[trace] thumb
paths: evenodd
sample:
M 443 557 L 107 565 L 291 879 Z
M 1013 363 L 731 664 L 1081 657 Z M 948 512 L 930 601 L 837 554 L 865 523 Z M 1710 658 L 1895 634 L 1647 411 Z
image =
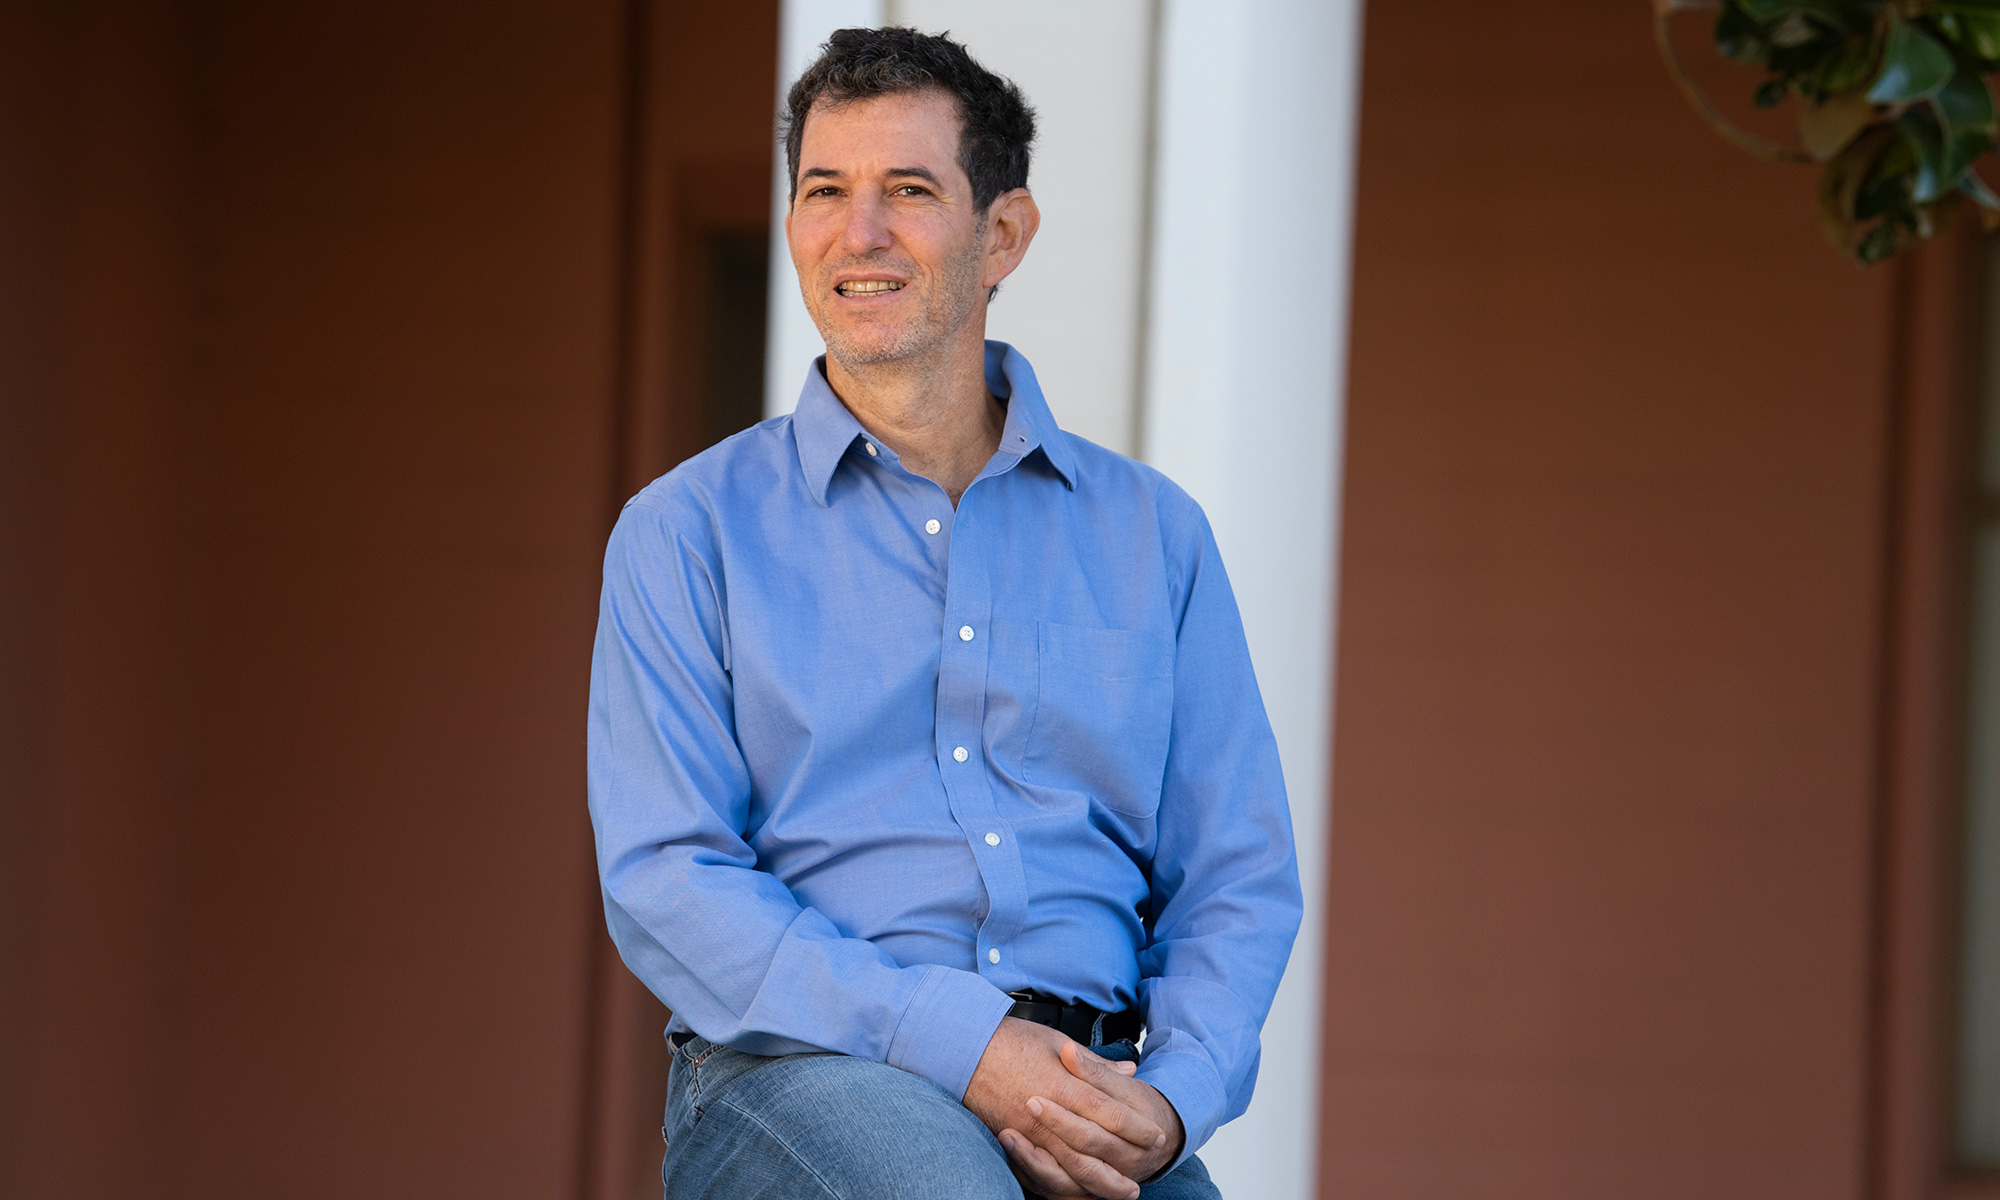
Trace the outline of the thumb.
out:
M 1068 1042 L 1061 1048 L 1060 1057 L 1064 1065 L 1072 1074 L 1088 1083 L 1093 1081 L 1093 1077 L 1102 1078 L 1106 1075 L 1129 1076 L 1136 1072 L 1136 1065 L 1127 1063 L 1107 1060 L 1074 1042 Z

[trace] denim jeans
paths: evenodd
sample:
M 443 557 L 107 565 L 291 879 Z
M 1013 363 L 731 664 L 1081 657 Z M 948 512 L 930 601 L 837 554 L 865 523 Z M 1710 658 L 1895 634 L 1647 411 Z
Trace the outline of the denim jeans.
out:
M 923 1078 L 876 1061 L 829 1053 L 763 1057 L 687 1037 L 673 1050 L 664 1133 L 668 1144 L 662 1171 L 665 1200 L 1024 1200 L 998 1139 L 967 1108 Z M 1169 1175 L 1142 1187 L 1142 1200 L 1221 1200 L 1198 1158 L 1191 1156 Z M 1107 1059 L 1135 1058 L 1130 1042 L 1094 1048 Z

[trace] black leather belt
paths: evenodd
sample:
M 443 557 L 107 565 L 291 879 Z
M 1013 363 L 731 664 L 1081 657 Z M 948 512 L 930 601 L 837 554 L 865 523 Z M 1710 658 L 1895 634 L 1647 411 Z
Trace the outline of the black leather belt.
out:
M 1015 1001 L 1007 1015 L 1051 1027 L 1084 1046 L 1109 1044 L 1124 1040 L 1137 1040 L 1144 1024 L 1137 1009 L 1130 1009 L 1116 1013 L 1108 1013 L 1084 1003 L 1066 1004 L 1051 995 L 1030 991 L 1008 992 Z

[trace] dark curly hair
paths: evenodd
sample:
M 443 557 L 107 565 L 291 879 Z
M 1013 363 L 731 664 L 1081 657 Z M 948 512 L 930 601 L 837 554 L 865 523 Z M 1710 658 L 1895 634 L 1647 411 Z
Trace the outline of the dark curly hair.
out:
M 1027 186 L 1035 115 L 1016 84 L 983 68 L 961 44 L 944 35 L 931 35 L 903 27 L 841 29 L 832 34 L 819 57 L 789 89 L 782 126 L 793 199 L 796 194 L 804 120 L 817 103 L 841 104 L 934 88 L 956 98 L 962 120 L 959 161 L 971 184 L 975 205 L 982 214 L 1001 193 Z

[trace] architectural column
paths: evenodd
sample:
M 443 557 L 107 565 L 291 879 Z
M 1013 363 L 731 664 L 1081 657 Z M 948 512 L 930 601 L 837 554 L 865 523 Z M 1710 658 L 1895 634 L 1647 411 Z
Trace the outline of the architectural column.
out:
M 1225 5 L 1167 0 L 1162 25 L 1142 454 L 1195 496 L 1209 516 L 1233 583 L 1286 774 L 1306 901 L 1304 924 L 1264 1034 L 1262 1072 L 1249 1114 L 1221 1130 L 1202 1154 L 1226 1195 L 1301 1198 L 1315 1193 L 1319 1056 L 1336 558 L 1358 82 L 1361 0 L 1243 0 Z

